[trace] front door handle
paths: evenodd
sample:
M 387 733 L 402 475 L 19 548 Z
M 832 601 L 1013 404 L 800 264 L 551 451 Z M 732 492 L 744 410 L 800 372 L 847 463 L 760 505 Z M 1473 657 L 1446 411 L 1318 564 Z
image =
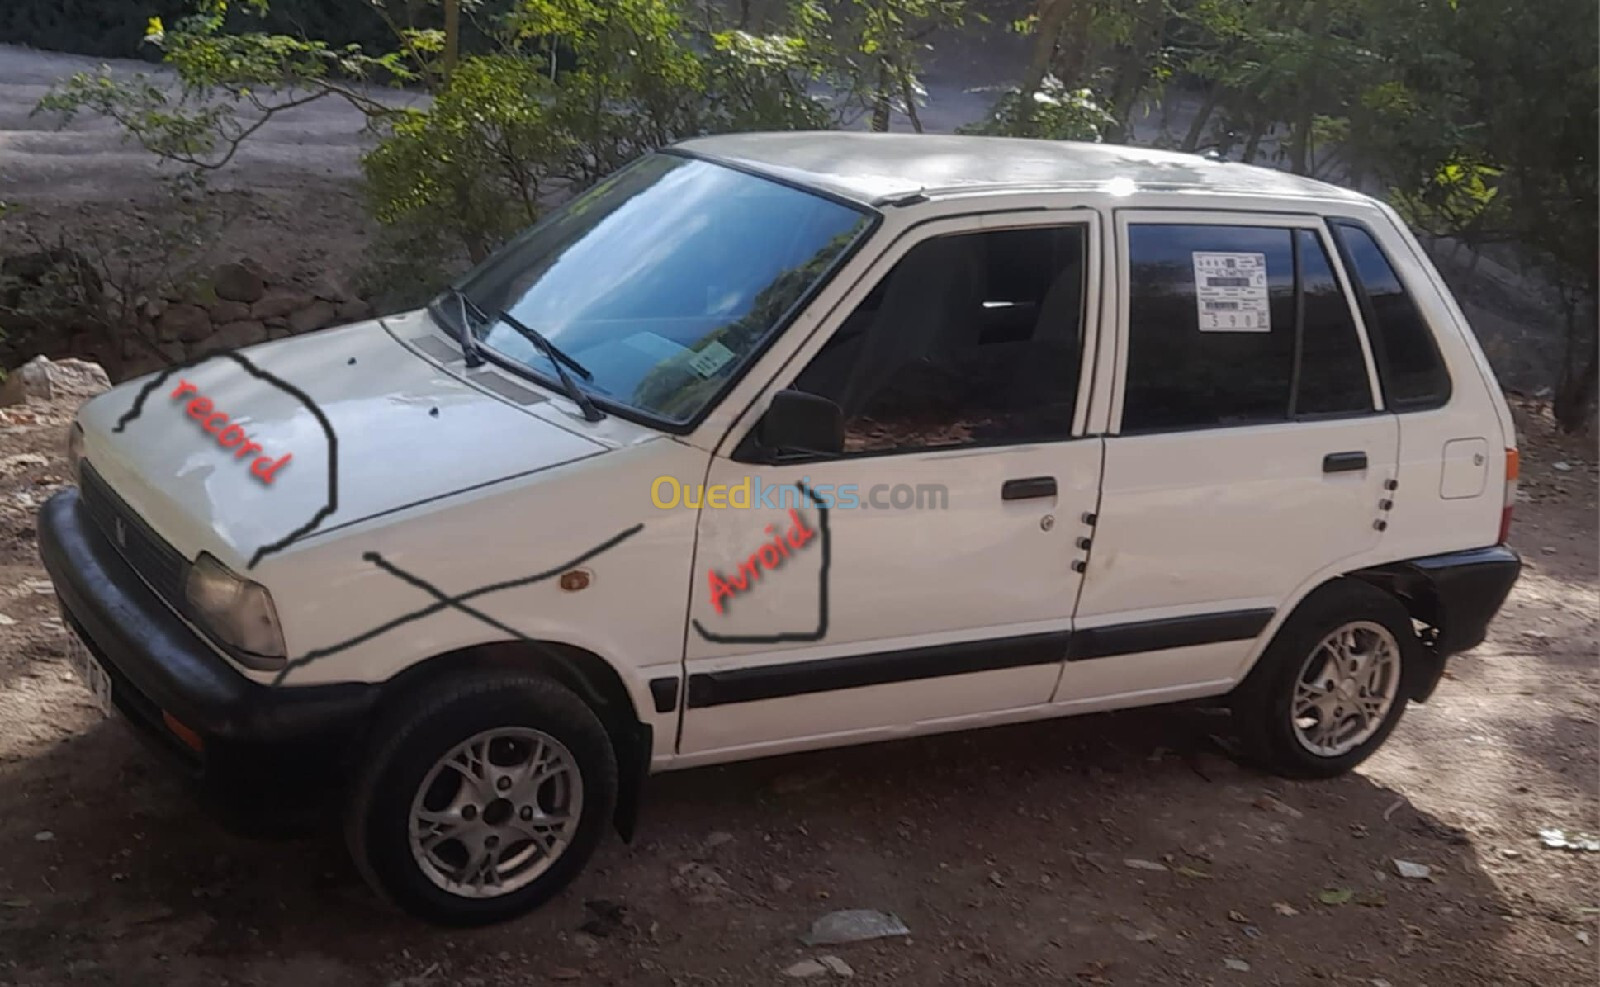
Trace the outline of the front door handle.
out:
M 1005 501 L 1056 496 L 1057 484 L 1054 477 L 1042 476 L 1009 480 L 1003 483 L 1001 497 Z
M 1363 451 L 1347 451 L 1327 454 L 1324 458 L 1322 468 L 1324 473 L 1348 472 L 1365 470 L 1368 465 L 1367 454 Z

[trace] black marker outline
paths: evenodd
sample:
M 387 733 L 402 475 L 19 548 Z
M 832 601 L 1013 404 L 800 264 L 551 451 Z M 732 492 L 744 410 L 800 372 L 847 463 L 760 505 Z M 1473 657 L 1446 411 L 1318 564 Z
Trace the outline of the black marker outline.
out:
M 363 553 L 362 558 L 395 576 L 424 590 L 435 597 L 437 602 L 398 617 L 335 645 L 309 651 L 286 664 L 277 674 L 271 684 L 275 687 L 282 683 L 290 671 L 372 639 L 397 627 L 452 607 L 472 615 L 499 629 L 507 631 L 524 641 L 533 640 L 471 608 L 461 606 L 465 601 L 500 590 L 536 583 L 571 569 L 607 551 L 641 531 L 645 524 L 637 523 L 573 559 L 554 568 L 533 575 L 486 585 L 451 597 L 425 580 L 398 569 L 376 552 Z
M 269 372 L 261 369 L 240 353 L 230 348 L 195 356 L 166 367 L 142 387 L 129 410 L 120 417 L 112 432 L 121 434 L 129 423 L 141 416 L 148 396 L 176 372 L 218 357 L 226 357 L 235 361 L 250 375 L 283 391 L 301 401 L 318 421 L 328 440 L 328 491 L 326 504 L 312 515 L 308 522 L 279 541 L 257 548 L 245 568 L 252 569 L 266 555 L 279 551 L 308 534 L 337 509 L 337 438 L 329 420 L 321 408 L 300 389 Z
M 694 629 L 707 641 L 720 644 L 753 644 L 820 641 L 826 634 L 829 622 L 828 587 L 828 578 L 831 556 L 831 538 L 828 522 L 828 508 L 816 494 L 802 481 L 795 484 L 818 509 L 822 555 L 820 577 L 820 610 L 818 627 L 815 632 L 796 632 L 771 635 L 722 635 L 707 631 L 697 618 L 690 618 Z

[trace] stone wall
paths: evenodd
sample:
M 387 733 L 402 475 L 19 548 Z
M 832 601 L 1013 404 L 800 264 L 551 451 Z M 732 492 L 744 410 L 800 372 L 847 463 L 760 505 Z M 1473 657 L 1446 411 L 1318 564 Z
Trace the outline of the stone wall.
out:
M 179 361 L 218 350 L 242 348 L 257 343 L 369 318 L 373 308 L 338 277 L 329 276 L 312 285 L 283 280 L 261 265 L 247 258 L 220 265 L 207 281 L 176 296 L 146 302 L 139 308 L 140 324 L 121 341 L 121 360 L 115 375 L 119 380 L 137 376 Z

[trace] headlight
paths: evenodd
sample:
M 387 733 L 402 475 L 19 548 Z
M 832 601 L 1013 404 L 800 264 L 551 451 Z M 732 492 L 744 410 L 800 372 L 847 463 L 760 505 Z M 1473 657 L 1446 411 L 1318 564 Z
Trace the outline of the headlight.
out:
M 79 422 L 75 421 L 70 425 L 66 445 L 66 456 L 71 477 L 75 482 L 79 475 L 79 467 L 84 451 L 84 430 Z
M 250 667 L 265 670 L 280 668 L 285 662 L 286 653 L 280 625 L 270 594 L 264 586 L 235 574 L 208 553 L 201 553 L 189 569 L 185 590 L 189 615 L 202 627 L 231 649 L 240 661 Z

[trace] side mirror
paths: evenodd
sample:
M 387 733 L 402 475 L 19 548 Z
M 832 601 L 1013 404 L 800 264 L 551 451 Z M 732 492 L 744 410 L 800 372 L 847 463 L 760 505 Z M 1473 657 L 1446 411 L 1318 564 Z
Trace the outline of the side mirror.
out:
M 798 452 L 831 455 L 842 454 L 844 433 L 842 411 L 836 403 L 826 398 L 787 388 L 775 394 L 762 420 L 760 438 L 763 448 L 775 453 Z

